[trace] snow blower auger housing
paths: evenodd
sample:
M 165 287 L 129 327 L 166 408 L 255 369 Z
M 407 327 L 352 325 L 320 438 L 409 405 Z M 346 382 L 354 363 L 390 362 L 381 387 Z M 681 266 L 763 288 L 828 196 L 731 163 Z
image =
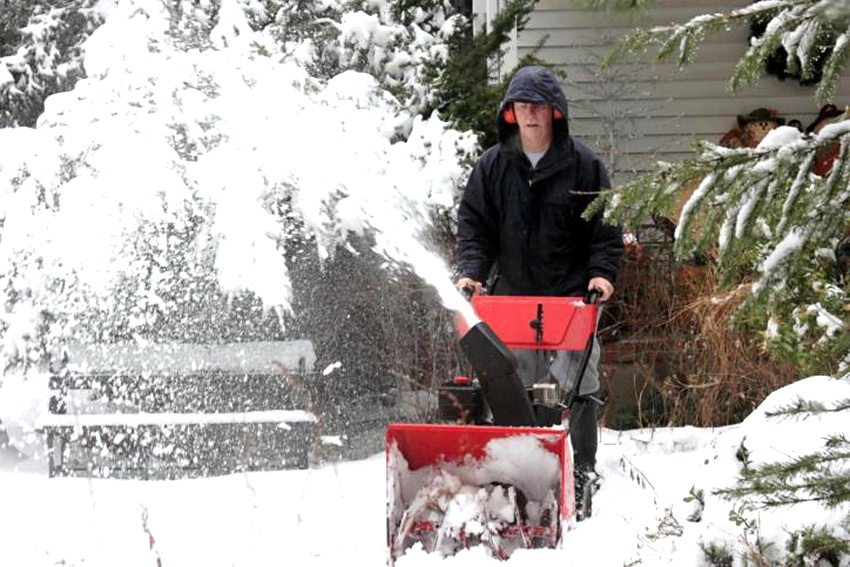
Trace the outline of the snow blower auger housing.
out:
M 425 551 L 449 555 L 472 545 L 486 545 L 495 557 L 506 559 L 517 548 L 559 547 L 563 532 L 576 522 L 572 456 L 569 440 L 569 413 L 591 354 L 598 313 L 597 293 L 585 297 L 474 296 L 471 303 L 481 321 L 473 324 L 459 323 L 460 344 L 473 369 L 473 377 L 456 376 L 439 387 L 439 424 L 389 424 L 386 437 L 388 506 L 387 510 L 389 561 L 390 565 L 410 547 L 421 544 Z M 517 361 L 510 349 L 585 351 L 574 389 L 564 395 L 555 383 L 536 384 L 526 389 L 517 372 Z

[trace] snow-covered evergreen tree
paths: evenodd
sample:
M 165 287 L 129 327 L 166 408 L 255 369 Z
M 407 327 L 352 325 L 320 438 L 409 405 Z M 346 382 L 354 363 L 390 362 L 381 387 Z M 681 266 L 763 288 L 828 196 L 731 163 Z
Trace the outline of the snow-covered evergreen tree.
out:
M 677 197 L 692 192 L 677 220 L 676 249 L 682 259 L 696 254 L 714 258 L 727 286 L 748 285 L 751 292 L 738 311 L 738 321 L 758 327 L 776 353 L 794 358 L 806 372 L 850 372 L 850 280 L 839 258 L 850 227 L 850 167 L 847 160 L 850 143 L 850 121 L 845 113 L 817 132 L 804 134 L 791 127 L 780 127 L 770 133 L 757 148 L 728 149 L 708 142 L 699 142 L 695 157 L 680 163 L 659 163 L 653 172 L 621 186 L 606 195 L 609 214 L 634 227 L 656 215 L 669 214 Z M 798 70 L 802 77 L 812 77 L 817 54 L 826 52 L 815 96 L 820 103 L 829 102 L 850 53 L 850 4 L 834 0 L 762 0 L 742 8 L 698 16 L 685 23 L 635 31 L 624 38 L 610 56 L 654 48 L 656 57 L 675 56 L 682 67 L 692 61 L 702 41 L 710 34 L 737 22 L 748 23 L 753 17 L 767 20 L 766 31 L 752 42 L 734 70 L 730 70 L 730 90 L 755 83 L 764 72 L 766 59 L 781 45 L 787 50 L 787 67 Z M 836 154 L 831 169 L 823 175 L 814 174 L 812 165 L 828 151 Z M 593 0 L 594 5 L 622 6 L 624 2 Z

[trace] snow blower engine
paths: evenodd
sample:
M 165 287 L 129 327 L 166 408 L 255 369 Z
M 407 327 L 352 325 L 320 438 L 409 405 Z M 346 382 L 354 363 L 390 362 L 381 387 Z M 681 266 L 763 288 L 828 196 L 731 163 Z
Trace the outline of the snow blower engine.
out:
M 386 436 L 388 491 L 388 544 L 390 565 L 409 548 L 421 547 L 426 552 L 448 555 L 474 545 L 485 545 L 495 557 L 505 559 L 517 548 L 559 547 L 563 532 L 574 524 L 576 516 L 571 447 L 569 441 L 569 416 L 593 347 L 598 317 L 598 292 L 584 297 L 475 296 L 471 303 L 481 322 L 459 322 L 460 344 L 473 370 L 473 376 L 457 376 L 438 387 L 439 424 L 390 423 Z M 536 384 L 527 389 L 518 374 L 516 357 L 510 349 L 584 351 L 573 389 L 563 393 L 556 382 Z

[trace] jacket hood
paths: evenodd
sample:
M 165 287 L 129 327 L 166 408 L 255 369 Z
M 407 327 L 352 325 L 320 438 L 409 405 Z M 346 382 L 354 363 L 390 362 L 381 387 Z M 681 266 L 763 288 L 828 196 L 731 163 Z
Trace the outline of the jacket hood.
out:
M 515 74 L 510 83 L 499 108 L 498 123 L 499 139 L 503 142 L 507 140 L 518 130 L 518 126 L 514 124 L 509 124 L 504 121 L 502 114 L 507 105 L 519 101 L 549 104 L 561 111 L 564 117 L 555 121 L 554 125 L 556 140 L 568 135 L 567 115 L 567 99 L 556 77 L 550 69 L 540 66 L 529 66 L 521 69 Z

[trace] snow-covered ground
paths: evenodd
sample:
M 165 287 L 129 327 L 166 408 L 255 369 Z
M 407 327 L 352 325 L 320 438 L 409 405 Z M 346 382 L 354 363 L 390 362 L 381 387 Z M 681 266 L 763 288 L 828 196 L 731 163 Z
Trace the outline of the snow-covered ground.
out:
M 8 446 L 0 451 L 0 565 L 34 567 L 59 565 L 186 566 L 336 565 L 345 564 L 381 565 L 386 562 L 385 459 L 381 452 L 365 460 L 330 464 L 304 471 L 253 473 L 195 480 L 145 481 L 47 477 L 43 461 L 21 457 Z M 825 436 L 850 432 L 845 412 L 830 412 L 804 417 L 767 417 L 765 412 L 789 405 L 801 398 L 833 407 L 836 401 L 850 398 L 850 379 L 811 377 L 776 392 L 741 424 L 717 429 L 680 428 L 624 431 L 603 430 L 598 467 L 604 482 L 594 501 L 594 515 L 565 535 L 562 550 L 518 550 L 505 564 L 516 566 L 547 565 L 706 565 L 699 543 L 729 545 L 738 555 L 756 535 L 729 520 L 729 511 L 740 505 L 711 494 L 716 489 L 732 486 L 742 466 L 735 456 L 743 440 L 755 465 L 822 449 Z M 773 542 L 775 551 L 783 550 L 788 532 L 808 524 L 837 526 L 850 510 L 848 506 L 830 510 L 812 503 L 752 512 L 747 516 L 763 542 Z M 396 563 L 402 567 L 425 565 L 498 565 L 481 547 L 443 559 L 414 548 Z M 705 509 L 685 498 L 699 490 L 704 491 Z

